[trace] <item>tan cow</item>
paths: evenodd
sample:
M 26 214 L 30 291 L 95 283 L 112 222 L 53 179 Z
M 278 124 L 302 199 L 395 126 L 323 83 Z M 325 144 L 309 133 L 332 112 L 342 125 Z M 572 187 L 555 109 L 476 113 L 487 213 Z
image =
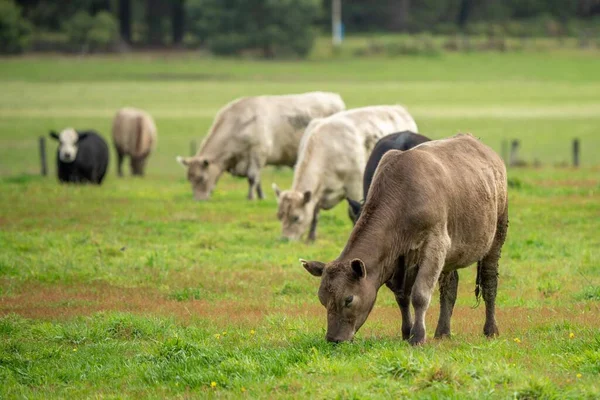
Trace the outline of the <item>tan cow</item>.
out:
M 384 155 L 377 169 L 361 214 L 344 249 L 337 259 L 327 264 L 316 261 L 300 261 L 311 275 L 322 277 L 318 300 L 327 308 L 327 340 L 335 342 L 351 340 L 366 319 L 374 305 L 379 288 L 385 284 L 393 291 L 402 314 L 402 336 L 414 345 L 425 342 L 425 316 L 436 282 L 440 281 L 440 314 L 435 337 L 450 336 L 450 320 L 457 294 L 458 276 L 455 270 L 477 263 L 477 277 L 476 296 L 481 290 L 486 306 L 486 317 L 483 331 L 487 337 L 499 335 L 495 317 L 495 303 L 498 281 L 498 263 L 508 227 L 508 206 L 506 170 L 502 159 L 492 150 L 470 135 L 458 135 L 453 138 L 423 143 L 407 151 L 391 150 Z M 416 320 L 412 322 L 409 306 L 412 300 Z
M 278 199 L 278 216 L 282 224 L 282 237 L 292 240 L 298 240 L 310 228 L 308 239 L 313 241 L 316 237 L 316 226 L 320 209 L 329 210 L 345 198 L 360 201 L 363 191 L 363 174 L 367 160 L 377 141 L 384 136 L 394 132 L 409 130 L 417 133 L 416 123 L 402 106 L 372 106 L 353 109 L 333 115 L 327 118 L 313 121 L 307 129 L 300 146 L 298 162 L 295 168 L 292 189 L 281 192 L 275 183 L 273 187 Z
M 117 153 L 117 171 L 119 176 L 123 176 L 122 167 L 123 160 L 126 156 L 130 156 L 131 174 L 136 175 L 143 176 L 146 163 L 148 157 L 155 147 L 157 142 L 157 130 L 153 118 L 145 111 L 140 109 L 129 107 L 118 109 L 113 121 L 112 133 L 114 145 Z
M 254 190 L 261 200 L 264 196 L 260 183 L 260 171 L 266 165 L 292 166 L 296 163 L 299 143 L 306 127 L 313 118 L 325 117 L 345 109 L 345 105 L 339 94 L 324 92 L 312 92 L 303 94 L 247 97 L 235 100 L 220 110 L 207 136 L 196 155 L 192 157 L 177 157 L 177 161 L 187 169 L 187 178 L 191 184 L 195 200 L 205 200 L 209 198 L 221 174 L 226 171 L 235 176 L 247 177 L 249 184 L 248 199 L 254 199 Z

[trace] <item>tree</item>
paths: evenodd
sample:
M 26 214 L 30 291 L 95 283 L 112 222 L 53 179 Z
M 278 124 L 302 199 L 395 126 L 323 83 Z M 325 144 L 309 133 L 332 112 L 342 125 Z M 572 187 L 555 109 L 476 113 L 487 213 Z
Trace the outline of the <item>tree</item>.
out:
M 411 5 L 411 0 L 389 0 L 388 3 L 389 19 L 390 17 L 389 24 L 390 29 L 397 31 L 408 31 L 408 23 Z
M 153 46 L 162 46 L 164 41 L 164 36 L 162 28 L 163 18 L 164 14 L 163 9 L 164 4 L 163 0 L 146 0 L 146 9 L 147 43 Z
M 175 45 L 179 44 L 183 41 L 184 31 L 185 10 L 184 9 L 184 0 L 172 0 L 171 15 L 172 40 Z
M 131 10 L 131 0 L 119 0 L 119 8 L 118 12 L 119 18 L 119 28 L 121 39 L 127 43 L 131 45 L 131 19 L 132 15 Z
M 188 0 L 186 10 L 189 20 L 189 29 L 200 38 L 207 38 L 207 43 L 210 49 L 216 54 L 231 55 L 239 54 L 245 51 L 255 52 L 267 58 L 289 55 L 306 56 L 312 47 L 315 39 L 315 33 L 313 27 L 319 12 L 319 0 Z

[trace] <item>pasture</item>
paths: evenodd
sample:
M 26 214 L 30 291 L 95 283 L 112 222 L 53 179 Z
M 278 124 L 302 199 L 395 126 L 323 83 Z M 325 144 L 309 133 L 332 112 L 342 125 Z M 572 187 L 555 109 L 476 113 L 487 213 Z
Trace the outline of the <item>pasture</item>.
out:
M 37 57 L 0 59 L 0 398 L 130 397 L 305 398 L 599 398 L 600 390 L 600 58 L 594 54 L 558 50 L 550 53 L 452 54 L 434 57 L 311 60 L 303 62 L 262 62 L 201 58 L 194 54 L 81 58 Z M 326 314 L 316 295 L 319 282 L 301 267 L 298 257 L 328 261 L 338 256 L 352 228 L 344 204 L 321 214 L 316 243 L 282 242 L 271 181 L 286 189 L 291 185 L 292 170 L 268 168 L 261 177 L 267 200 L 247 202 L 247 181 L 223 175 L 210 202 L 195 203 L 176 155 L 188 155 L 190 139 L 202 139 L 219 107 L 242 95 L 294 93 L 322 89 L 340 93 L 349 107 L 391 103 L 403 103 L 415 117 L 421 132 L 435 139 L 469 131 L 500 153 L 501 140 L 521 139 L 521 157 L 531 163 L 537 159 L 541 167 L 509 169 L 510 226 L 500 265 L 497 313 L 500 337 L 491 341 L 483 337 L 484 305 L 474 308 L 475 268 L 460 271 L 459 295 L 453 318 L 453 338 L 433 340 L 438 308 L 437 290 L 427 316 L 428 343 L 413 349 L 400 337 L 400 314 L 392 294 L 383 286 L 374 309 L 352 344 L 332 345 L 324 341 Z M 108 140 L 114 111 L 127 104 L 147 109 L 156 119 L 159 135 L 157 151 L 150 157 L 146 179 L 117 178 L 113 151 L 107 179 L 101 187 L 58 185 L 55 173 L 55 142 L 48 142 L 50 177 L 40 178 L 36 137 L 67 126 L 98 129 Z M 571 139 L 582 140 L 582 168 L 569 168 Z

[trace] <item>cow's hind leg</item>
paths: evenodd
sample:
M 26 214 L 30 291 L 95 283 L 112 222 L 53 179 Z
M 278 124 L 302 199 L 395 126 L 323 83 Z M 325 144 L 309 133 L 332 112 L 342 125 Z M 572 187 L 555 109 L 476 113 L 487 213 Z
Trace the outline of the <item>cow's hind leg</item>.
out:
M 450 246 L 450 239 L 446 232 L 442 232 L 437 235 L 429 237 L 421 250 L 419 266 L 415 282 L 413 286 L 411 297 L 415 313 L 415 321 L 411 330 L 409 341 L 412 345 L 416 345 L 424 343 L 426 334 L 425 323 L 425 315 L 430 303 L 435 286 L 443 269 L 447 251 Z
M 497 293 L 498 279 L 498 264 L 501 254 L 501 249 L 505 240 L 508 226 L 508 213 L 506 212 L 499 218 L 495 237 L 491 248 L 487 255 L 478 263 L 478 274 L 480 274 L 481 286 L 482 295 L 484 299 L 486 310 L 486 318 L 484 326 L 484 334 L 489 337 L 497 336 L 499 332 L 495 318 L 495 301 Z
M 440 313 L 435 335 L 436 338 L 446 337 L 451 335 L 451 317 L 457 296 L 458 282 L 459 280 L 458 271 L 454 270 L 449 272 L 442 272 L 442 273 L 439 279 L 440 293 Z

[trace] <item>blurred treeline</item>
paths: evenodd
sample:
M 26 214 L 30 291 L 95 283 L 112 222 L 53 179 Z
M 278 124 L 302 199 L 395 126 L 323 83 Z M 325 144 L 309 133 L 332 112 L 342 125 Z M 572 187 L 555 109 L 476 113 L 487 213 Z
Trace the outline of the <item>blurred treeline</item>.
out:
M 26 51 L 63 51 L 72 52 L 123 51 L 140 48 L 164 48 L 168 47 L 205 48 L 216 54 L 248 54 L 266 57 L 291 56 L 307 56 L 317 35 L 330 30 L 332 0 L 0 0 L 0 53 L 16 53 Z M 600 0 L 342 0 L 344 31 L 348 34 L 371 32 L 400 32 L 439 35 L 478 35 L 516 37 L 597 37 L 600 33 Z

